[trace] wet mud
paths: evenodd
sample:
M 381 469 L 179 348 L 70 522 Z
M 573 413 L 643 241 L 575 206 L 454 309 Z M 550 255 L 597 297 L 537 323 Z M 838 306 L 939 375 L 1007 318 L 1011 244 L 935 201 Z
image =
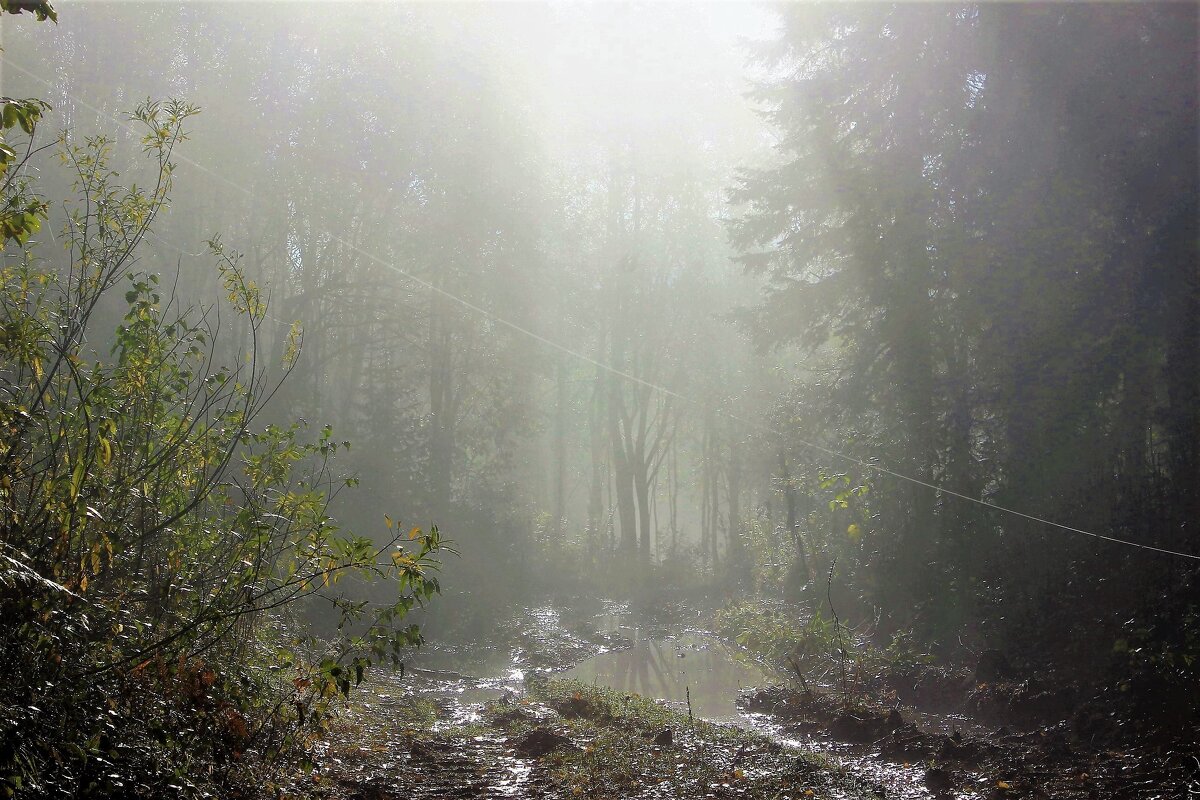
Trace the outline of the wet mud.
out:
M 434 648 L 411 660 L 404 674 L 378 672 L 364 684 L 328 741 L 318 746 L 312 793 L 319 797 L 382 800 L 393 798 L 730 797 L 811 798 L 1032 798 L 1165 800 L 1200 796 L 1200 759 L 1177 740 L 1110 748 L 1081 734 L 1078 707 L 1073 720 L 1024 719 L 1022 725 L 965 713 L 967 704 L 941 693 L 924 706 L 894 705 L 897 696 L 918 697 L 920 679 L 885 703 L 847 709 L 830 693 L 803 693 L 786 687 L 786 679 L 702 630 L 648 631 L 627 623 L 620 606 L 609 606 L 599 614 L 571 616 L 551 607 L 524 611 L 507 648 Z M 661 701 L 641 712 L 593 713 L 574 708 L 575 699 L 546 702 L 543 686 L 551 674 L 610 689 L 627 703 L 636 695 Z M 957 676 L 947 680 L 968 697 L 988 687 Z M 655 721 L 658 707 L 676 715 L 674 723 Z

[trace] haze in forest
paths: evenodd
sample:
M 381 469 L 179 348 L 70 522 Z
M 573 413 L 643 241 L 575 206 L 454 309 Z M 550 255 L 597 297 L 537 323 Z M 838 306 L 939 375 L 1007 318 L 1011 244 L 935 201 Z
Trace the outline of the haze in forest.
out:
M 351 601 L 313 589 L 343 557 L 363 569 L 342 586 L 367 609 L 402 601 L 387 623 L 407 648 L 422 636 L 484 642 L 516 608 L 613 600 L 638 613 L 735 607 L 869 631 L 873 644 L 953 661 L 996 650 L 1075 670 L 1098 685 L 1153 673 L 1174 688 L 1196 679 L 1200 493 L 1200 281 L 1197 253 L 1197 6 L 1167 3 L 361 3 L 61 2 L 56 23 L 0 13 L 0 92 L 5 98 L 5 254 L 4 403 L 0 508 L 24 582 L 122 598 L 156 624 L 189 618 L 170 598 L 226 598 L 239 612 L 195 599 L 216 648 L 218 619 L 332 635 Z M 286 622 L 231 597 L 274 598 L 292 580 L 307 599 Z M 155 648 L 138 643 L 118 658 L 135 663 Z
M 1150 51 L 1157 11 L 1096 10 L 763 6 L 752 4 L 330 4 L 74 3 L 60 22 L 5 37 L 5 93 L 45 98 L 75 139 L 103 131 L 116 139 L 115 161 L 136 171 L 137 154 L 124 116 L 140 99 L 178 97 L 202 107 L 175 159 L 177 193 L 146 242 L 147 255 L 189 301 L 208 302 L 216 280 L 197 253 L 218 232 L 271 294 L 269 337 L 278 342 L 292 320 L 304 326 L 304 355 L 270 413 L 326 423 L 357 446 L 346 464 L 364 486 L 337 516 L 356 530 L 377 525 L 381 504 L 414 523 L 444 522 L 470 562 L 504 566 L 498 584 L 562 561 L 584 566 L 626 547 L 686 575 L 722 575 L 730 562 L 746 577 L 802 568 L 816 574 L 845 547 L 869 570 L 980 538 L 984 553 L 1014 531 L 1013 547 L 1061 547 L 1064 555 L 1090 544 L 904 484 L 800 443 L 809 442 L 938 485 L 1079 527 L 1111 530 L 1104 514 L 1070 499 L 1092 493 L 1113 458 L 1160 465 L 1172 456 L 1169 411 L 1147 416 L 1146 408 L 1184 396 L 1173 385 L 1171 312 L 1149 330 L 1139 305 L 1175 300 L 1169 269 L 1127 266 L 1114 252 L 1160 258 L 1119 229 L 1131 224 L 1148 243 L 1162 240 L 1149 229 L 1179 219 L 1178 192 L 1156 191 L 1164 211 L 1150 217 L 1137 183 L 1184 180 L 1151 146 L 1187 141 L 1169 102 L 1172 85 L 1187 94 L 1178 48 Z M 1058 74 L 1019 59 L 1011 39 L 1026 25 L 1035 35 L 1023 48 L 1061 42 L 1040 23 L 1057 12 L 1079 28 Z M 1134 45 L 1150 60 L 1142 71 L 1108 72 L 1105 48 Z M 879 48 L 859 43 L 883 30 Z

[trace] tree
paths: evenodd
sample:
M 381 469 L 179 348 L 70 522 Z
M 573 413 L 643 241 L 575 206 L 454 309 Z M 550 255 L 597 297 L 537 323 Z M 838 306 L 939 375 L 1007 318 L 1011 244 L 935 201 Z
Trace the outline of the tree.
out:
M 944 368 L 935 329 L 947 297 L 945 244 L 958 234 L 952 211 L 956 188 L 944 181 L 944 165 L 962 145 L 964 119 L 970 112 L 970 67 L 955 58 L 973 42 L 974 17 L 957 6 L 821 6 L 786 8 L 784 36 L 766 61 L 779 79 L 761 90 L 771 120 L 783 133 L 779 166 L 745 172 L 732 198 L 745 209 L 733 228 L 746 268 L 769 276 L 773 288 L 759 313 L 760 329 L 768 342 L 800 342 L 811 348 L 835 341 L 842 354 L 838 394 L 827 399 L 844 407 L 843 421 L 873 419 L 870 439 L 884 459 L 923 483 L 947 479 L 939 455 L 941 406 L 937 383 Z M 895 485 L 889 495 L 898 501 L 883 523 L 891 529 L 888 550 L 896 579 L 916 592 L 939 537 L 933 497 L 927 490 Z
M 1004 627 L 1026 634 L 1013 619 L 1043 621 L 1045 586 L 1069 583 L 1082 606 L 1128 609 L 1135 599 L 1103 585 L 1118 562 L 1147 575 L 1187 571 L 1136 557 L 1136 550 L 1092 549 L 1076 535 L 937 494 L 929 484 L 1135 542 L 1190 550 L 1187 537 L 1174 534 L 1193 501 L 1195 418 L 1185 400 L 1195 392 L 1195 326 L 1181 323 L 1195 313 L 1195 112 L 1185 82 L 1196 74 L 1193 8 L 1178 7 L 957 6 L 854 5 L 787 8 L 783 37 L 763 59 L 773 74 L 759 93 L 780 136 L 776 165 L 745 172 L 733 196 L 741 210 L 733 231 L 746 267 L 771 279 L 771 290 L 752 318 L 761 342 L 802 347 L 813 363 L 797 416 L 811 430 L 796 436 L 906 475 L 877 474 L 870 480 L 870 528 L 863 537 L 864 583 L 888 607 L 913 609 L 931 629 L 962 629 L 1009 600 Z M 834 474 L 846 468 L 831 456 L 814 465 Z

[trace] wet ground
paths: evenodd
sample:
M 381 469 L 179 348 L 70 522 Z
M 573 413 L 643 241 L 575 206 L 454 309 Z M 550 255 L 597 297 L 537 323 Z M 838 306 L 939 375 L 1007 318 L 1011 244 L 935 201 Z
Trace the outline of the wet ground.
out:
M 712 636 L 698 631 L 684 632 L 663 638 L 646 637 L 634 627 L 625 631 L 633 645 L 626 649 L 606 652 L 587 659 L 563 673 L 565 677 L 631 694 L 636 694 L 664 701 L 682 711 L 690 711 L 697 717 L 716 722 L 741 723 L 747 721 L 736 704 L 743 691 L 780 682 L 780 676 L 748 660 L 739 659 L 730 647 Z
M 523 611 L 504 647 L 429 648 L 410 661 L 404 675 L 378 673 L 365 684 L 334 738 L 319 751 L 318 795 L 356 800 L 403 798 L 597 797 L 948 798 L 1188 798 L 1186 755 L 1172 772 L 1149 772 L 1134 778 L 1128 753 L 1081 752 L 1062 726 L 1026 731 L 997 730 L 962 716 L 903 709 L 885 719 L 866 712 L 849 714 L 829 702 L 782 688 L 785 678 L 698 627 L 634 626 L 624 608 L 610 605 L 581 615 L 547 607 Z M 580 692 L 562 699 L 563 685 L 544 683 L 551 675 L 613 690 L 595 703 L 611 705 L 604 713 L 572 713 Z M 635 695 L 661 701 L 632 711 Z
M 765 736 L 789 748 L 819 754 L 887 797 L 916 800 L 935 796 L 926 786 L 926 764 L 886 761 L 877 748 L 837 740 L 821 727 L 787 723 L 771 713 L 750 710 L 747 700 L 750 690 L 787 683 L 787 677 L 750 659 L 744 652 L 703 630 L 688 630 L 664 637 L 646 636 L 634 625 L 617 626 L 634 644 L 627 650 L 601 653 L 564 672 L 564 676 L 622 691 L 658 699 L 703 719 L 736 725 Z M 965 721 L 946 715 L 925 714 L 923 723 L 942 730 L 966 726 Z M 965 774 L 957 776 L 961 784 L 973 787 L 983 780 L 977 776 Z M 971 793 L 950 791 L 939 797 L 970 797 Z

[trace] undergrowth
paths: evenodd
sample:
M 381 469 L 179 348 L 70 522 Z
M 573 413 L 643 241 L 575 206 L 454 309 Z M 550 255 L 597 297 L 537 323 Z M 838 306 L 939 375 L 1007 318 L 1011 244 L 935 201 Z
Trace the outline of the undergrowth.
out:
M 184 102 L 146 103 L 132 115 L 149 162 L 147 189 L 123 180 L 111 167 L 112 139 L 59 137 L 61 162 L 75 180 L 76 200 L 66 203 L 65 252 L 46 253 L 35 239 L 48 206 L 34 199 L 36 172 L 25 162 L 0 161 L 0 207 L 23 208 L 19 232 L 6 223 L 0 274 L 0 685 L 0 796 L 149 798 L 259 795 L 292 770 L 308 768 L 309 747 L 324 733 L 337 696 L 348 696 L 369 667 L 421 642 L 420 631 L 402 618 L 438 591 L 435 554 L 444 547 L 437 529 L 400 531 L 389 517 L 383 543 L 342 530 L 327 512 L 334 496 L 357 481 L 334 470 L 334 455 L 350 445 L 334 440 L 329 425 L 310 436 L 306 423 L 266 424 L 263 411 L 300 356 L 301 334 L 297 326 L 281 344 L 282 362 L 268 368 L 260 329 L 266 318 L 266 293 L 243 274 L 240 257 L 213 239 L 211 250 L 223 289 L 223 313 L 236 319 L 243 336 L 230 348 L 245 354 L 220 362 L 216 309 L 185 306 L 139 263 L 138 246 L 169 199 L 174 151 L 196 109 Z M 328 641 L 308 635 L 291 610 L 301 603 L 329 603 L 340 625 Z M 395 587 L 394 600 L 370 607 L 341 593 L 345 576 Z M 4 97 L 3 128 L 24 130 L 30 154 L 41 106 L 25 101 L 15 118 Z M 98 308 L 122 307 L 121 322 L 111 334 L 94 322 Z
M 832 687 L 844 694 L 843 700 L 848 703 L 868 694 L 875 679 L 888 671 L 908 671 L 916 667 L 931 664 L 934 658 L 920 649 L 910 632 L 896 633 L 887 647 L 877 647 L 865 633 L 844 626 L 818 612 L 809 614 L 805 620 L 800 611 L 789 607 L 768 607 L 759 603 L 747 602 L 728 606 L 717 613 L 714 620 L 715 632 L 747 649 L 761 659 L 793 676 L 805 691 L 813 691 L 817 686 Z

